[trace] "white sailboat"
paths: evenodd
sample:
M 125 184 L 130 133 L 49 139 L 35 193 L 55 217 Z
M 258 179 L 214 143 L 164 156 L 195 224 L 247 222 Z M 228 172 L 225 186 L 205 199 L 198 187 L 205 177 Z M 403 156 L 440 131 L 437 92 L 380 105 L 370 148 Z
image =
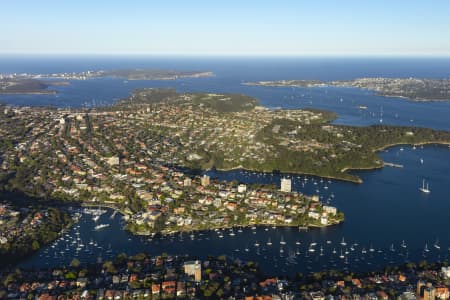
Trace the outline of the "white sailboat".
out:
M 379 122 L 382 123 L 383 123 L 383 106 L 381 106 L 380 111 L 380 117 Z
M 422 187 L 419 188 L 420 191 L 424 193 L 428 193 L 426 194 L 430 193 L 429 185 L 427 181 L 426 186 L 425 185 L 425 178 L 423 181 Z
M 433 246 L 437 249 L 440 250 L 441 246 L 440 248 L 439 242 L 437 239 Z

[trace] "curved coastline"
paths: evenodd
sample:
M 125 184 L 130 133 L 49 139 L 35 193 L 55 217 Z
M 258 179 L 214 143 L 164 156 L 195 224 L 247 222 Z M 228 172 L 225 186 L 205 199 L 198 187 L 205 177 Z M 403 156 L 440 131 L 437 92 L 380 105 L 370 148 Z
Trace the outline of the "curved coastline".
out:
M 428 141 L 430 142 L 411 143 L 394 143 L 375 149 L 374 153 L 375 152 L 379 152 L 387 149 L 392 147 L 404 145 L 411 146 L 417 146 L 436 145 L 445 145 L 450 146 L 450 142 L 440 141 Z
M 288 171 L 286 172 L 282 171 L 278 171 L 283 174 L 302 175 L 312 176 L 325 179 L 329 179 L 354 183 L 362 183 L 362 181 L 355 178 L 355 180 L 351 180 L 350 178 L 343 178 L 334 176 L 326 175 L 320 175 L 313 173 L 298 171 Z M 273 170 L 262 170 L 250 169 L 240 166 L 236 167 L 230 168 L 215 168 L 215 170 L 220 171 L 226 172 L 231 171 L 237 171 L 239 170 L 251 172 L 268 173 L 272 173 L 275 171 Z M 211 168 L 204 171 L 209 171 L 214 170 Z M 347 169 L 351 170 L 354 168 L 349 168 Z M 346 169 L 348 168 L 343 168 Z
M 398 84 L 401 89 L 406 87 L 406 91 L 401 91 L 400 94 L 393 94 L 392 87 L 388 86 L 380 85 L 379 78 L 357 78 L 352 80 L 325 81 L 315 80 L 297 80 L 293 79 L 289 80 L 261 81 L 251 82 L 244 82 L 241 84 L 246 86 L 269 87 L 273 87 L 277 88 L 284 87 L 292 87 L 309 89 L 310 88 L 319 88 L 321 87 L 330 88 L 334 87 L 339 88 L 356 88 L 365 91 L 373 92 L 374 95 L 386 98 L 400 98 L 412 102 L 448 102 L 450 99 L 445 97 L 439 98 L 432 97 L 433 93 L 420 97 L 416 95 L 413 90 L 407 90 L 408 85 L 411 84 L 410 79 L 402 78 L 380 78 L 388 81 L 388 85 L 393 83 L 392 80 L 402 81 Z M 448 89 L 448 86 L 432 87 L 432 91 L 436 90 L 446 93 Z M 434 81 L 431 79 L 418 79 L 422 82 L 429 82 Z M 419 86 L 414 87 L 422 92 L 423 87 Z
M 294 228 L 298 227 L 300 231 L 300 229 L 318 228 L 323 228 L 338 225 L 344 222 L 345 219 L 340 220 L 330 220 L 330 223 L 326 225 L 312 223 L 304 224 L 275 224 L 267 222 L 250 222 L 246 224 L 237 224 L 222 226 L 211 226 L 207 228 L 192 228 L 190 227 L 180 228 L 177 230 L 172 230 L 156 232 L 145 231 L 145 232 L 134 231 L 124 228 L 126 230 L 132 234 L 138 236 L 151 236 L 160 235 L 165 236 L 180 233 L 197 232 L 201 232 L 218 230 L 222 230 L 240 228 L 263 227 L 290 228 Z M 124 216 L 128 216 L 128 213 L 118 208 L 113 205 L 106 203 L 92 203 L 83 202 L 79 207 L 90 207 L 105 208 L 110 209 Z
M 165 236 L 179 233 L 198 232 L 202 232 L 220 230 L 228 230 L 238 228 L 265 227 L 264 228 L 270 227 L 283 228 L 299 228 L 299 230 L 306 230 L 306 231 L 310 228 L 324 228 L 333 226 L 338 225 L 344 222 L 344 220 L 334 220 L 326 225 L 317 224 L 313 223 L 303 224 L 274 224 L 262 222 L 256 223 L 250 223 L 241 225 L 237 224 L 224 226 L 214 226 L 207 228 L 181 228 L 177 230 L 173 230 L 157 232 L 136 232 L 128 231 L 134 235 L 141 236 L 151 236 L 160 235 Z
M 34 91 L 1 91 L 0 89 L 0 95 L 53 95 L 58 94 L 58 91 L 54 90 L 50 90 Z
M 450 148 L 450 142 L 442 142 L 434 141 L 432 142 L 411 143 L 395 143 L 391 144 L 375 149 L 374 152 L 378 153 L 389 148 L 390 148 L 403 145 L 410 146 L 424 146 L 439 145 L 443 146 L 444 145 L 448 145 Z M 341 172 L 354 171 L 362 170 L 360 171 L 372 170 L 381 169 L 385 167 L 384 163 L 385 163 L 383 160 L 383 165 L 379 166 L 369 167 L 362 168 L 364 167 L 357 168 L 347 167 L 342 169 Z M 359 183 L 363 183 L 362 178 Z M 342 181 L 346 181 L 345 179 Z
M 347 182 L 359 184 L 363 184 L 363 180 L 359 176 L 347 173 L 350 171 L 363 171 L 381 169 L 385 167 L 384 160 L 383 163 L 384 164 L 365 167 L 350 167 L 352 166 L 345 167 L 340 170 L 341 173 L 345 173 L 356 178 L 354 180 L 347 178 L 334 176 L 324 175 L 299 171 L 287 171 L 289 172 L 279 171 L 284 174 L 303 175 L 313 176 L 326 179 L 329 179 Z M 394 143 L 390 144 L 377 148 L 373 150 L 374 153 L 378 153 L 389 148 L 402 145 L 413 146 L 442 145 L 440 146 L 446 145 L 450 147 L 450 142 L 438 141 L 429 141 L 431 142 L 409 143 Z M 246 168 L 241 165 L 230 168 L 214 168 L 214 170 L 226 172 L 231 171 L 239 171 L 239 170 L 251 172 L 269 173 L 273 173 L 274 170 L 262 170 L 252 169 Z M 204 171 L 209 171 L 213 170 L 213 168 L 209 168 Z

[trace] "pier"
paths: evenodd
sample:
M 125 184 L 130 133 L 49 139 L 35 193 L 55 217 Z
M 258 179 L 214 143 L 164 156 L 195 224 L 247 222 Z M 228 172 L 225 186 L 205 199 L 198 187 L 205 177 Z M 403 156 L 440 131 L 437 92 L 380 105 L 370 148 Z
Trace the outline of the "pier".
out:
M 383 165 L 386 166 L 396 168 L 403 168 L 404 166 L 400 164 L 391 163 L 389 162 L 384 162 Z
M 108 208 L 113 210 L 114 211 L 114 215 L 118 212 L 123 215 L 126 216 L 130 214 L 130 212 L 123 210 L 120 209 L 115 205 L 111 203 L 104 203 L 106 202 L 98 203 L 89 203 L 83 202 L 82 204 L 81 202 L 81 207 L 92 208 Z

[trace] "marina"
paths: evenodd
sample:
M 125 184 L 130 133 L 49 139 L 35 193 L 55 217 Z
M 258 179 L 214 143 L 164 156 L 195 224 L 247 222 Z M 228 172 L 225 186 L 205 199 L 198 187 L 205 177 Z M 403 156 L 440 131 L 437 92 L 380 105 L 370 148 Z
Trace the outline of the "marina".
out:
M 43 1 L 3 1 L 0 15 L 5 27 L 0 38 L 0 299 L 47 300 L 210 299 L 281 300 L 419 300 L 450 299 L 450 41 L 444 37 L 450 29 L 450 1 L 223 1 Z
M 301 228 L 257 226 L 186 233 L 175 233 L 167 236 L 143 237 L 131 235 L 123 229 L 125 223 L 121 214 L 105 208 L 98 221 L 94 221 L 92 210 L 80 209 L 74 216 L 80 220 L 75 226 L 60 236 L 57 241 L 23 263 L 24 266 L 47 266 L 70 262 L 74 256 L 83 262 L 112 259 L 116 255 L 123 252 L 132 255 L 142 251 L 157 255 L 164 252 L 175 254 L 187 254 L 202 257 L 209 255 L 223 255 L 258 262 L 264 271 L 274 274 L 291 274 L 298 271 L 311 272 L 326 268 L 339 268 L 358 271 L 379 269 L 387 265 L 393 265 L 426 259 L 430 261 L 443 261 L 450 258 L 450 240 L 444 227 L 435 225 L 441 223 L 433 217 L 441 211 L 448 211 L 450 207 L 441 191 L 445 189 L 447 181 L 435 177 L 449 171 L 436 157 L 450 155 L 449 147 L 429 146 L 414 150 L 410 147 L 403 146 L 404 152 L 397 146 L 382 152 L 383 158 L 404 164 L 404 169 L 392 168 L 357 173 L 364 179 L 365 184 L 357 185 L 302 175 L 289 175 L 293 180 L 293 189 L 312 195 L 319 189 L 319 199 L 336 206 L 346 212 L 346 223 L 328 228 L 311 228 L 307 231 Z M 282 175 L 274 173 L 260 173 L 236 170 L 228 172 L 209 171 L 209 175 L 225 180 L 238 177 L 241 182 L 277 184 Z M 433 179 L 435 192 L 427 196 L 427 201 L 422 202 L 422 194 L 410 189 L 419 176 Z M 416 161 L 418 156 L 427 158 L 429 168 L 425 169 Z M 391 188 L 388 192 L 377 186 L 390 181 Z M 431 236 L 414 234 L 425 231 L 431 232 Z M 398 226 L 398 218 L 409 226 Z M 94 228 L 101 224 L 109 224 L 100 230 Z M 420 223 L 411 221 L 420 217 L 425 221 Z M 207 248 L 213 242 L 217 247 Z M 403 195 L 400 199 L 392 195 Z M 377 192 L 367 193 L 369 189 Z M 403 176 L 400 180 L 399 171 Z
M 438 240 L 430 250 L 426 243 L 423 251 L 409 250 L 404 240 L 399 244 L 392 243 L 387 249 L 375 246 L 371 243 L 365 245 L 356 241 L 349 243 L 343 242 L 343 238 L 335 241 L 324 240 L 308 241 L 311 237 L 305 236 L 300 237 L 303 243 L 295 242 L 289 237 L 300 234 L 292 229 L 281 229 L 289 238 L 285 241 L 283 235 L 279 235 L 280 229 L 271 229 L 265 231 L 263 227 L 257 227 L 255 237 L 251 228 L 245 228 L 234 236 L 227 237 L 227 243 L 237 246 L 233 251 L 225 254 L 236 257 L 259 261 L 264 269 L 263 261 L 273 264 L 272 269 L 282 273 L 296 271 L 311 272 L 320 268 L 341 268 L 345 270 L 370 270 L 387 265 L 401 264 L 409 262 L 415 259 L 444 260 L 450 258 L 450 251 L 441 250 Z M 41 251 L 33 258 L 23 265 L 32 266 L 34 262 L 44 267 L 60 263 L 69 263 L 73 256 L 83 262 L 95 262 L 111 259 L 119 253 L 125 252 L 131 255 L 137 251 L 161 251 L 165 249 L 185 247 L 187 253 L 179 253 L 195 255 L 188 250 L 196 247 L 194 245 L 212 242 L 222 244 L 223 239 L 219 237 L 224 230 L 191 233 L 192 239 L 184 239 L 182 233 L 148 239 L 131 236 L 124 241 L 109 240 L 104 236 L 111 234 L 111 230 L 120 230 L 114 234 L 127 235 L 119 226 L 123 223 L 121 216 L 110 217 L 114 212 L 110 211 L 101 218 L 112 220 L 111 229 L 107 228 L 101 234 L 91 228 L 94 224 L 87 214 L 82 212 L 79 222 L 70 230 L 64 233 L 50 246 Z M 260 244 L 257 238 L 268 235 L 267 243 Z M 244 246 L 244 241 L 252 241 L 254 247 Z M 279 241 L 279 246 L 274 246 L 272 240 Z M 129 246 L 135 249 L 130 253 Z M 227 251 L 228 246 L 223 251 Z
M 335 206 L 345 213 L 345 223 L 327 228 L 260 227 L 225 229 L 150 237 L 133 236 L 123 229 L 125 224 L 120 214 L 107 209 L 101 214 L 81 211 L 77 213 L 78 223 L 50 245 L 43 247 L 37 254 L 22 262 L 23 266 L 46 266 L 69 262 L 74 256 L 83 263 L 111 259 L 117 254 L 124 252 L 131 255 L 143 251 L 157 256 L 164 252 L 175 254 L 190 254 L 200 257 L 225 254 L 232 257 L 258 262 L 264 271 L 274 274 L 302 271 L 309 272 L 337 266 L 358 270 L 382 268 L 387 265 L 411 261 L 448 259 L 450 240 L 448 236 L 450 204 L 447 200 L 450 168 L 445 162 L 450 161 L 450 148 L 443 146 L 414 146 L 402 145 L 383 150 L 381 156 L 385 162 L 403 167 L 393 167 L 356 172 L 363 180 L 363 184 L 354 184 L 299 174 L 282 174 L 292 180 L 292 189 L 308 195 L 318 195 L 321 202 Z M 169 87 L 181 92 L 239 93 L 259 98 L 262 105 L 270 109 L 288 109 L 309 108 L 329 110 L 338 113 L 334 124 L 363 126 L 376 125 L 418 126 L 449 131 L 450 102 L 414 102 L 403 99 L 377 96 L 374 92 L 353 88 L 282 88 L 247 86 L 243 82 L 265 80 L 280 80 L 288 78 L 310 78 L 313 69 L 318 80 L 350 79 L 367 76 L 448 78 L 449 60 L 394 59 L 373 60 L 359 59 L 258 59 L 250 60 L 232 59 L 225 61 L 215 59 L 149 58 L 101 58 L 90 60 L 83 58 L 49 58 L 38 60 L 32 58 L 0 58 L 2 72 L 42 74 L 104 69 L 137 68 L 170 69 L 174 68 L 211 70 L 217 76 L 169 81 L 150 81 L 103 78 L 83 81 L 69 80 L 70 85 L 55 87 L 59 93 L 55 95 L 1 95 L 2 102 L 17 105 L 68 107 L 89 107 L 112 104 L 119 99 L 127 97 L 133 90 L 146 87 Z M 248 184 L 279 184 L 281 175 L 277 173 L 261 173 L 238 170 L 223 172 L 212 170 L 205 173 L 222 180 L 235 180 Z M 419 191 L 424 179 L 429 183 L 430 194 Z M 95 225 L 110 224 L 99 230 L 95 230 Z M 340 245 L 343 238 L 346 245 Z M 210 247 L 212 241 L 216 247 Z

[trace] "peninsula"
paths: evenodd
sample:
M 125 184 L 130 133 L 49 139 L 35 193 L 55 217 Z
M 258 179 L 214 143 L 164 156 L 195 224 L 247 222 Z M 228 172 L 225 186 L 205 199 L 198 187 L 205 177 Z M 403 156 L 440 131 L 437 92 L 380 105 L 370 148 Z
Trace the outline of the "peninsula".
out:
M 55 240 L 63 229 L 74 223 L 67 212 L 56 207 L 49 206 L 47 202 L 43 201 L 33 201 L 33 199 L 16 194 L 12 194 L 0 193 L 0 269 L 7 264 L 16 262 L 37 251 L 43 246 Z
M 56 90 L 49 89 L 49 87 L 54 86 L 58 86 L 70 84 L 68 82 L 54 81 L 46 81 L 34 79 L 10 78 L 0 78 L 0 94 L 57 94 Z
M 273 186 L 257 186 L 211 180 L 208 176 L 193 176 L 180 170 L 234 169 L 238 168 L 256 171 L 309 174 L 361 183 L 358 177 L 345 171 L 351 169 L 366 169 L 383 167 L 384 163 L 376 153 L 380 149 L 395 144 L 450 143 L 450 132 L 419 128 L 388 126 L 354 127 L 333 125 L 334 113 L 316 110 L 270 110 L 258 105 L 258 100 L 249 96 L 234 94 L 191 93 L 181 94 L 172 89 L 144 89 L 135 91 L 130 97 L 120 100 L 113 106 L 74 110 L 32 107 L 14 107 L 4 106 L 0 108 L 0 167 L 5 189 L 20 191 L 37 197 L 76 201 L 86 204 L 107 205 L 120 210 L 127 216 L 129 231 L 142 234 L 164 233 L 239 226 L 269 225 L 274 226 L 327 226 L 343 221 L 343 214 L 319 202 L 318 197 L 279 189 Z
M 214 76 L 212 72 L 182 71 L 163 70 L 141 69 L 121 69 L 105 71 L 106 70 L 92 71 L 62 73 L 40 74 L 29 74 L 25 73 L 17 74 L 0 74 L 0 94 L 57 94 L 56 90 L 48 89 L 52 86 L 61 86 L 70 84 L 69 80 L 86 80 L 110 77 L 111 78 L 120 78 L 126 80 L 174 80 L 184 78 L 197 78 Z
M 269 81 L 250 82 L 244 83 L 245 85 L 260 86 L 289 87 L 304 87 L 308 88 L 315 87 L 325 87 L 329 86 L 340 87 L 349 87 L 365 89 L 376 92 L 378 95 L 388 97 L 397 97 L 406 98 L 415 101 L 446 101 L 450 100 L 450 79 L 429 79 L 407 78 L 387 78 L 379 77 L 377 78 L 361 78 L 350 80 L 331 81 L 327 82 L 316 80 L 291 80 Z
M 0 74 L 0 80 L 21 80 L 44 79 L 53 79 L 76 80 L 84 80 L 108 77 L 114 77 L 129 80 L 173 80 L 181 78 L 191 78 L 208 77 L 213 76 L 213 72 L 197 71 L 182 71 L 166 70 L 144 69 L 119 69 L 115 70 L 104 70 L 76 72 L 55 73 L 43 74 L 30 74 L 26 73 L 14 74 Z

